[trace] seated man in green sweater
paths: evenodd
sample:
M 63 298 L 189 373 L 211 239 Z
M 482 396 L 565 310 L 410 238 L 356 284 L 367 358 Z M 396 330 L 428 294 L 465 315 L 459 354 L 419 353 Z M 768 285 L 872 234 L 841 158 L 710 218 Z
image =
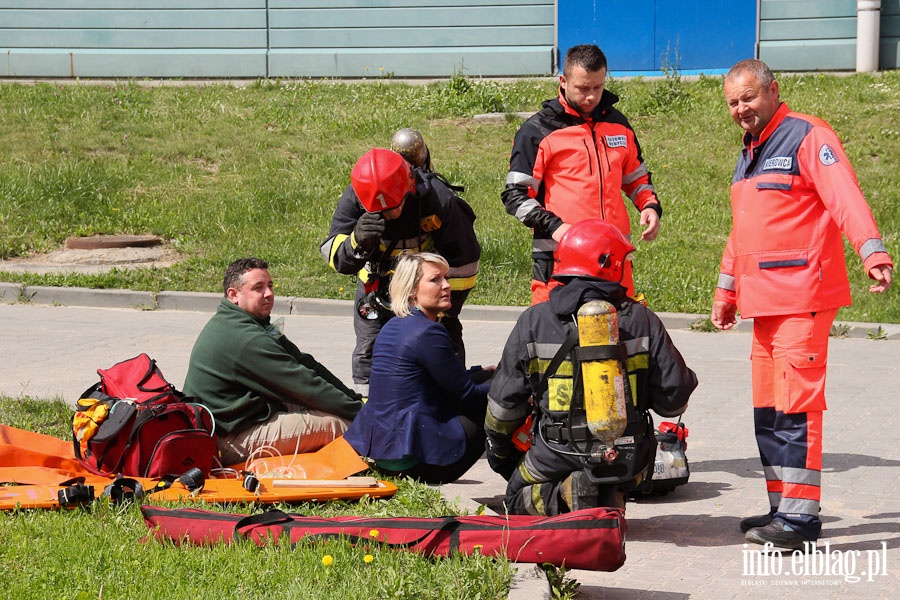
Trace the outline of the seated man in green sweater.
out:
M 211 410 L 215 418 L 223 465 L 242 463 L 257 449 L 274 450 L 283 455 L 315 451 L 343 434 L 362 406 L 361 396 L 347 387 L 333 374 L 310 355 L 302 352 L 276 327 L 269 322 L 274 302 L 273 283 L 265 260 L 246 258 L 234 262 L 227 268 L 223 284 L 225 294 L 215 314 L 201 332 L 193 347 L 184 386 L 184 394 L 197 398 Z

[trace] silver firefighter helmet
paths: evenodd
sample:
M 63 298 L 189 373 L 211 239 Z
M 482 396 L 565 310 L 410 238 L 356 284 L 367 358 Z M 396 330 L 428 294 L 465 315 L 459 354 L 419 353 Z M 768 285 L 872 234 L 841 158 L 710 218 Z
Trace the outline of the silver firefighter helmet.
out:
M 421 133 L 414 129 L 410 128 L 402 128 L 395 132 L 391 140 L 390 148 L 401 155 L 412 165 L 427 171 L 431 170 L 429 150 Z

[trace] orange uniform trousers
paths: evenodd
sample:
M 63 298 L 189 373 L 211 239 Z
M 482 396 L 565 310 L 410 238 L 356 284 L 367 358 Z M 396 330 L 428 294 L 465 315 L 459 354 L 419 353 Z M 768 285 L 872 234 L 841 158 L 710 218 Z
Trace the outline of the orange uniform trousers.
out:
M 819 512 L 822 460 L 822 430 L 823 412 L 826 408 L 825 395 L 826 368 L 829 334 L 838 309 L 792 315 L 755 317 L 754 322 L 751 361 L 755 434 L 766 480 L 771 513 L 810 540 L 818 539 L 821 529 Z

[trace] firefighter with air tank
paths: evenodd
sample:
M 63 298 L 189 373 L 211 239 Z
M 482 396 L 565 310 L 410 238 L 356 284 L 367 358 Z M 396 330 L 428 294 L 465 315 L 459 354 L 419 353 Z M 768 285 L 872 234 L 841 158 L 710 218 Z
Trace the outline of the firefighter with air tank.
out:
M 698 380 L 688 367 L 657 316 L 642 304 L 628 297 L 621 283 L 626 264 L 635 248 L 615 227 L 597 218 L 575 223 L 560 241 L 553 278 L 563 284 L 550 292 L 549 301 L 532 306 L 521 314 L 507 341 L 490 390 L 486 428 L 488 438 L 487 455 L 491 468 L 509 481 L 505 498 L 506 509 L 513 514 L 551 515 L 598 506 L 624 507 L 625 495 L 643 481 L 657 454 L 651 410 L 663 417 L 675 417 L 684 412 Z M 530 435 L 530 443 L 521 442 Z

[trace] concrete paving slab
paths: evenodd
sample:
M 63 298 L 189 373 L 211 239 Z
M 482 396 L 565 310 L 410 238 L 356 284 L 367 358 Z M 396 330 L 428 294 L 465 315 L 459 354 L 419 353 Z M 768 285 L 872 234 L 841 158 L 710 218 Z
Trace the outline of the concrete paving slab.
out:
M 690 430 L 688 454 L 692 472 L 690 482 L 668 495 L 631 502 L 627 507 L 628 535 L 626 564 L 615 573 L 569 572 L 581 584 L 580 598 L 643 598 L 660 599 L 781 598 L 787 589 L 798 598 L 894 598 L 900 588 L 900 463 L 896 383 L 900 378 L 900 343 L 862 338 L 831 339 L 828 387 L 829 409 L 825 418 L 823 497 L 824 538 L 820 539 L 818 564 L 788 555 L 779 560 L 760 554 L 758 545 L 746 545 L 738 529 L 739 519 L 765 510 L 765 488 L 752 434 L 749 354 L 750 340 L 746 325 L 736 333 L 700 333 L 684 327 L 669 329 L 674 340 L 701 381 L 684 418 Z M 157 360 L 169 380 L 181 387 L 193 341 L 213 311 L 101 308 L 66 302 L 58 304 L 0 303 L 0 393 L 11 397 L 62 398 L 71 404 L 96 378 L 96 370 L 145 351 Z M 354 338 L 349 303 L 325 303 L 327 314 L 312 314 L 316 302 L 293 300 L 279 306 L 288 336 L 344 380 L 350 381 L 350 355 Z M 519 310 L 467 307 L 462 313 L 469 364 L 495 364 Z M 474 511 L 481 505 L 501 513 L 505 484 L 482 460 L 458 482 L 440 488 L 444 496 Z M 533 584 L 520 576 L 510 598 L 546 597 L 546 587 L 539 578 Z M 5 303 L 7 293 L 19 296 L 16 286 L 2 286 Z M 825 573 L 821 557 L 826 549 L 830 571 Z M 306 307 L 310 314 L 295 314 L 295 303 Z
M 760 555 L 761 547 L 745 542 L 737 524 L 742 517 L 766 511 L 765 485 L 753 437 L 749 363 L 750 335 L 739 333 L 715 334 L 671 329 L 670 333 L 691 367 L 697 372 L 700 384 L 683 419 L 690 430 L 688 453 L 691 469 L 691 481 L 668 495 L 628 502 L 626 513 L 628 529 L 627 562 L 614 574 L 572 570 L 569 575 L 581 583 L 579 599 L 781 598 L 788 589 L 792 598 L 894 598 L 900 585 L 900 487 L 897 476 L 900 458 L 897 442 L 898 415 L 893 382 L 900 376 L 900 348 L 893 342 L 858 339 L 836 339 L 831 342 L 828 386 L 829 408 L 825 415 L 824 466 L 822 501 L 825 529 L 818 548 L 834 564 L 842 560 L 844 574 L 824 574 L 823 568 L 810 560 L 785 555 L 780 561 Z M 471 510 L 481 504 L 501 513 L 504 487 L 483 459 L 458 482 L 442 487 L 443 494 Z

